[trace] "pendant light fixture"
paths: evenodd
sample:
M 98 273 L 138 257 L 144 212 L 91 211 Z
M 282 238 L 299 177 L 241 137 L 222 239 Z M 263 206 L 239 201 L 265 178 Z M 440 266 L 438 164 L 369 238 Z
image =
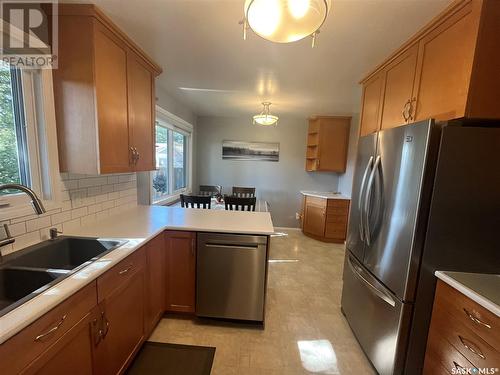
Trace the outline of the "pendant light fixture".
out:
M 239 23 L 243 24 L 243 38 L 246 39 L 248 27 L 261 37 L 270 41 L 280 43 L 288 43 L 297 41 L 309 36 L 312 36 L 312 47 L 314 47 L 316 37 L 327 16 L 331 9 L 331 0 L 246 0 L 244 7 L 244 19 Z
M 261 113 L 257 115 L 253 116 L 253 125 L 270 126 L 277 125 L 279 118 L 280 117 L 270 114 L 270 110 L 269 108 L 272 103 L 270 102 L 263 102 L 262 105 L 263 105 L 263 109 Z

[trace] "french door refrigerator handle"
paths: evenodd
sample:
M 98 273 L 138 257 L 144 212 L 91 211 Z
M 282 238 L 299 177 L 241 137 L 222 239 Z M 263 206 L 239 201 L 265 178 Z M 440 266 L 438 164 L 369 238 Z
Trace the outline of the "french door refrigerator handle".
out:
M 369 160 L 365 169 L 361 183 L 361 184 L 358 201 L 358 210 L 360 213 L 360 223 L 359 227 L 360 237 L 363 242 L 364 242 L 364 231 L 363 210 L 362 202 L 363 200 L 363 194 L 365 185 L 368 175 L 370 169 L 373 164 L 373 160 L 374 158 L 372 155 Z
M 394 308 L 396 304 L 393 298 L 386 293 L 382 291 L 374 285 L 367 280 L 362 274 L 363 270 L 358 266 L 354 265 L 350 254 L 348 257 L 348 263 L 352 271 L 356 277 L 369 287 L 370 290 L 378 297 Z
M 371 244 L 371 238 L 369 218 L 369 206 L 370 200 L 371 190 L 373 186 L 375 174 L 377 171 L 381 161 L 380 154 L 376 159 L 375 163 L 369 178 L 366 191 L 364 203 L 364 217 L 366 225 L 365 230 L 365 237 L 367 245 L 370 246 Z

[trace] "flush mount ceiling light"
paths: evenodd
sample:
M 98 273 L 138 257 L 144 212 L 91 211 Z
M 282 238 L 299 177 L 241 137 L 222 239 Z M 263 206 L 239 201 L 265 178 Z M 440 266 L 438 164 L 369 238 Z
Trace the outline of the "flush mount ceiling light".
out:
M 263 109 L 261 113 L 257 115 L 253 116 L 253 124 L 255 125 L 268 126 L 277 125 L 279 119 L 278 116 L 272 115 L 270 114 L 270 110 L 269 108 L 272 103 L 270 102 L 263 102 L 262 105 L 263 105 Z
M 243 38 L 246 39 L 247 31 L 248 28 L 252 29 L 255 33 L 263 38 L 273 42 L 282 43 L 288 43 L 297 41 L 309 36 L 313 38 L 312 45 L 314 48 L 315 39 L 331 8 L 331 0 L 246 0 L 244 7 L 244 19 L 239 23 L 243 24 Z

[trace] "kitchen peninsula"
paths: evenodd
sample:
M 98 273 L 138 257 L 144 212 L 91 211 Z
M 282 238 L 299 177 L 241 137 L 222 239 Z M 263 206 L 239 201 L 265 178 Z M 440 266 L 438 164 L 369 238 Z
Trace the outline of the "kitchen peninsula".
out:
M 269 236 L 275 232 L 269 213 L 253 212 L 200 210 L 155 206 L 136 206 L 63 235 L 128 240 L 125 244 L 107 253 L 18 307 L 0 317 L 0 357 L 14 360 L 0 362 L 0 373 L 14 373 L 29 368 L 57 368 L 68 365 L 66 361 L 74 352 L 71 348 L 78 344 L 82 351 L 69 368 L 99 368 L 110 373 L 116 373 L 126 368 L 166 311 L 196 314 L 196 264 L 199 251 L 196 239 L 200 233 L 233 238 L 259 238 L 264 245 L 255 248 L 263 251 L 260 273 L 264 279 L 257 285 L 265 288 L 267 276 L 266 260 L 268 255 Z M 240 264 L 246 259 L 254 261 L 250 266 L 255 267 L 255 258 L 241 258 Z M 262 289 L 262 321 L 264 317 L 263 305 L 265 293 Z M 249 254 L 254 248 L 248 244 L 244 249 Z M 232 247 L 215 243 L 213 247 Z M 242 249 L 235 246 L 230 249 L 235 252 Z M 23 353 L 19 355 L 19 347 L 24 347 Z M 106 360 L 111 355 L 114 361 Z

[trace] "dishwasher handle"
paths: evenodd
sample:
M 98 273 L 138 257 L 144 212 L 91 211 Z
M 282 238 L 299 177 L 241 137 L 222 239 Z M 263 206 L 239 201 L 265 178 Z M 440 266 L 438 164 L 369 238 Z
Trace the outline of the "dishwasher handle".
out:
M 224 248 L 243 249 L 258 249 L 259 245 L 260 244 L 227 244 L 209 243 L 205 243 L 204 245 L 205 247 L 214 248 Z

